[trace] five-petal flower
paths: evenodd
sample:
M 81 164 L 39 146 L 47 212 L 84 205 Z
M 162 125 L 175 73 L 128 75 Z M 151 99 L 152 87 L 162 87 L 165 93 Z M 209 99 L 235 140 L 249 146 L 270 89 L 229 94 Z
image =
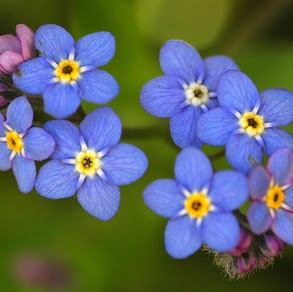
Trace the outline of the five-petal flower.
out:
M 293 137 L 284 130 L 277 127 L 280 126 L 287 126 L 293 119 L 293 92 L 283 89 L 269 89 L 259 93 L 250 78 L 240 71 L 230 70 L 220 76 L 217 92 L 218 92 L 218 100 L 221 107 L 213 109 L 201 116 L 197 124 L 197 132 L 200 139 L 208 144 L 217 146 L 226 144 L 226 157 L 228 161 L 235 169 L 247 173 L 253 168 L 253 162 L 260 163 L 263 156 L 262 147 L 269 156 L 277 149 L 283 146 L 293 149 Z
M 260 165 L 256 167 L 251 171 L 249 179 L 250 197 L 251 195 L 252 202 L 248 210 L 248 219 L 251 227 L 254 233 L 259 234 L 263 233 L 270 229 L 280 238 L 288 244 L 293 244 L 293 152 L 287 148 L 280 148 L 271 155 L 266 168 Z
M 56 199 L 71 197 L 77 192 L 77 198 L 82 207 L 90 214 L 104 221 L 111 219 L 118 210 L 120 201 L 120 192 L 118 186 L 132 183 L 141 177 L 144 173 L 147 167 L 148 162 L 144 153 L 138 148 L 132 145 L 123 143 L 118 144 L 120 139 L 122 130 L 121 121 L 111 108 L 107 107 L 103 107 L 93 111 L 84 118 L 80 125 L 80 129 L 68 121 L 62 120 L 48 121 L 43 127 L 54 137 L 56 143 L 56 147 L 51 157 L 52 159 L 41 168 L 36 181 L 36 189 L 39 194 L 47 198 Z
M 20 65 L 18 69 L 13 75 L 13 82 L 23 91 L 30 94 L 42 94 L 44 99 L 44 106 L 45 112 L 57 118 L 63 118 L 67 117 L 75 112 L 81 103 L 81 98 L 94 103 L 106 103 L 112 100 L 119 92 L 119 86 L 115 79 L 105 71 L 97 69 L 97 66 L 102 66 L 108 63 L 113 57 L 115 50 L 115 40 L 112 34 L 108 32 L 100 32 L 89 34 L 83 37 L 75 43 L 73 37 L 64 29 L 58 25 L 48 24 L 40 27 L 37 31 L 35 37 L 35 46 L 41 56 Z
M 223 252 L 233 249 L 238 243 L 240 236 L 240 229 L 236 218 L 231 212 L 240 207 L 246 200 L 248 196 L 248 185 L 246 177 L 242 174 L 235 171 L 223 171 L 213 174 L 212 167 L 207 157 L 199 150 L 193 147 L 187 147 L 181 151 L 176 160 L 175 167 L 175 180 L 171 179 L 159 179 L 150 184 L 144 191 L 144 200 L 148 207 L 158 214 L 164 217 L 171 218 L 166 226 L 165 235 L 165 243 L 167 252 L 174 258 L 184 258 L 194 253 L 204 243 L 213 249 L 219 252 Z
M 26 98 L 27 97 L 20 97 L 15 99 L 14 99 L 8 107 L 6 118 L 6 121 L 1 113 L 0 116 L 0 170 L 5 171 L 12 167 L 13 172 L 16 178 L 20 191 L 27 193 L 33 189 L 36 177 L 36 170 L 35 161 L 41 161 L 46 159 L 51 155 L 54 150 L 55 144 L 54 139 L 43 129 L 36 127 L 31 128 L 33 119 L 33 110 Z
M 143 86 L 140 97 L 142 105 L 146 111 L 155 116 L 163 118 L 170 117 L 170 129 L 172 138 L 177 145 L 182 148 L 189 146 L 195 146 L 200 147 L 204 144 L 197 138 L 196 125 L 197 121 L 201 114 L 218 105 L 216 90 L 218 79 L 223 72 L 230 69 L 239 69 L 234 61 L 226 56 L 213 56 L 202 60 L 199 54 L 193 47 L 182 41 L 178 40 L 172 40 L 165 43 L 160 52 L 160 62 L 162 70 L 165 75 L 153 79 Z

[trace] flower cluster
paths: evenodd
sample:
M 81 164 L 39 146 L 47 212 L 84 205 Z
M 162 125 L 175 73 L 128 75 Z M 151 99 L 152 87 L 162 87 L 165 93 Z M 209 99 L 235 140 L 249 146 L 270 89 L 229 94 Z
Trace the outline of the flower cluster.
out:
M 203 61 L 195 49 L 183 41 L 173 40 L 166 43 L 162 48 L 160 54 L 160 63 L 164 76 L 155 78 L 143 86 L 140 97 L 142 106 L 149 113 L 162 118 L 170 117 L 170 130 L 173 141 L 182 149 L 175 162 L 175 179 L 160 179 L 151 183 L 144 191 L 144 200 L 147 206 L 161 216 L 170 218 L 165 231 L 165 244 L 167 252 L 174 258 L 185 258 L 199 249 L 202 245 L 214 255 L 216 264 L 222 266 L 231 277 L 239 277 L 259 267 L 264 267 L 282 252 L 285 244 L 293 244 L 293 136 L 280 127 L 289 125 L 293 119 L 293 92 L 283 89 L 269 89 L 260 93 L 249 77 L 240 71 L 232 60 L 225 56 L 212 56 Z M 225 151 L 227 160 L 234 170 L 226 170 L 213 173 L 210 161 L 199 148 L 205 143 L 214 146 L 226 146 Z M 246 214 L 241 212 L 243 204 L 249 199 L 251 203 Z M 265 153 L 269 157 L 267 168 L 261 165 Z
M 180 259 L 188 257 L 203 247 L 214 255 L 216 264 L 223 267 L 231 277 L 240 277 L 259 267 L 265 267 L 282 252 L 286 244 L 293 246 L 293 137 L 282 128 L 293 121 L 293 93 L 285 89 L 269 89 L 259 93 L 256 87 L 247 75 L 241 72 L 233 60 L 225 56 L 212 56 L 203 60 L 195 49 L 183 41 L 171 40 L 163 46 L 160 53 L 160 64 L 164 75 L 151 80 L 143 86 L 140 97 L 143 108 L 157 117 L 170 118 L 170 131 L 174 143 L 182 149 L 175 160 L 174 179 L 158 179 L 149 184 L 143 192 L 143 198 L 147 206 L 158 214 L 169 219 L 165 231 L 165 248 L 172 257 Z M 100 107 L 85 115 L 81 107 L 81 100 L 98 104 L 108 103 L 119 94 L 119 86 L 113 76 L 98 67 L 105 65 L 113 58 L 115 51 L 115 39 L 110 32 L 98 32 L 87 35 L 75 42 L 70 33 L 60 26 L 51 24 L 43 25 L 34 33 L 25 24 L 16 25 L 16 35 L 0 36 L 0 109 L 4 110 L 0 115 L 0 171 L 12 169 L 21 192 L 27 193 L 35 189 L 41 196 L 51 199 L 69 198 L 76 194 L 78 202 L 89 214 L 103 221 L 110 220 L 118 210 L 120 202 L 120 186 L 132 183 L 140 178 L 147 169 L 148 159 L 138 147 L 125 143 L 119 143 L 122 133 L 122 124 L 116 113 L 109 106 Z M 210 159 L 200 149 L 205 143 L 214 146 L 225 146 L 226 159 L 233 169 L 215 171 Z M 45 121 L 42 129 L 34 120 L 34 105 L 43 106 L 44 112 L 58 119 Z M 36 161 L 44 161 L 37 174 Z M 265 168 L 263 161 L 267 156 L 268 160 Z
M 77 192 L 77 198 L 82 207 L 91 215 L 105 221 L 111 219 L 119 209 L 120 197 L 119 185 L 129 184 L 140 178 L 146 170 L 148 162 L 144 153 L 135 146 L 119 142 L 122 130 L 121 120 L 110 107 L 100 107 L 84 117 L 79 128 L 68 120 L 54 120 L 46 122 L 42 128 L 33 126 L 33 109 L 31 104 L 44 102 L 44 111 L 56 118 L 65 118 L 75 113 L 81 102 L 81 98 L 93 103 L 107 103 L 119 93 L 119 86 L 112 76 L 97 67 L 107 64 L 115 53 L 115 39 L 110 32 L 99 32 L 86 35 L 75 43 L 73 37 L 64 29 L 57 25 L 48 24 L 40 27 L 35 34 L 25 25 L 17 25 L 16 30 L 17 36 L 7 35 L 0 37 L 0 90 L 1 94 L 0 107 L 7 107 L 6 118 L 0 113 L 0 170 L 7 171 L 11 166 L 21 192 L 27 193 L 35 189 L 43 197 L 54 199 L 69 198 Z M 35 162 L 49 159 L 40 169 L 37 175 Z

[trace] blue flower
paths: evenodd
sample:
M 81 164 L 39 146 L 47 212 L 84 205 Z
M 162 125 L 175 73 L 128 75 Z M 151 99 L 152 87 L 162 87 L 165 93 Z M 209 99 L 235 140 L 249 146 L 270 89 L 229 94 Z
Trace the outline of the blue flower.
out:
M 201 147 L 204 144 L 197 138 L 196 125 L 197 121 L 201 114 L 218 105 L 216 92 L 217 82 L 220 75 L 227 70 L 232 69 L 239 69 L 233 60 L 224 56 L 214 56 L 207 58 L 203 61 L 197 51 L 185 42 L 178 40 L 172 40 L 165 43 L 160 52 L 160 63 L 162 70 L 165 75 L 153 79 L 143 86 L 140 97 L 142 105 L 146 111 L 155 116 L 163 118 L 170 117 L 170 129 L 172 138 L 177 145 L 182 148 L 189 146 Z
M 86 116 L 80 125 L 80 129 L 68 121 L 62 120 L 49 121 L 43 126 L 54 138 L 56 142 L 56 148 L 51 157 L 53 159 L 47 163 L 41 168 L 36 181 L 36 190 L 42 196 L 52 199 L 58 199 L 70 197 L 77 193 L 77 198 L 82 207 L 90 214 L 104 221 L 111 219 L 118 210 L 120 201 L 120 191 L 118 186 L 132 183 L 141 177 L 144 173 L 147 167 L 148 162 L 144 153 L 135 146 L 123 143 L 119 144 L 122 128 L 120 119 L 110 107 L 104 107 L 95 110 Z
M 0 112 L 0 170 L 4 171 L 8 170 L 12 167 L 13 172 L 17 181 L 20 192 L 27 193 L 33 189 L 36 177 L 36 170 L 35 161 L 41 161 L 46 159 L 51 155 L 54 150 L 55 144 L 54 139 L 43 129 L 36 127 L 31 128 L 33 119 L 33 111 L 31 106 L 25 96 L 14 99 L 7 108 L 6 121 Z
M 64 29 L 57 25 L 48 24 L 40 27 L 37 31 L 35 37 L 35 46 L 41 56 L 20 65 L 18 69 L 13 75 L 13 81 L 18 87 L 27 93 L 32 94 L 42 94 L 44 99 L 44 106 L 45 112 L 57 118 L 64 118 L 74 113 L 81 103 L 81 98 L 94 103 L 106 103 L 113 99 L 119 92 L 119 87 L 115 79 L 105 71 L 97 69 L 96 67 L 106 65 L 112 58 L 115 51 L 115 40 L 111 33 L 107 32 L 100 32 L 89 34 L 83 37 L 75 43 L 73 37 Z
M 204 242 L 211 248 L 219 252 L 223 252 L 233 249 L 237 244 L 240 237 L 240 228 L 237 221 L 232 212 L 245 202 L 248 196 L 248 187 L 247 178 L 242 174 L 235 171 L 224 171 L 218 172 L 213 175 L 212 167 L 207 157 L 199 150 L 193 147 L 187 147 L 178 155 L 175 165 L 175 180 L 171 179 L 159 179 L 150 184 L 144 191 L 144 200 L 148 207 L 158 214 L 164 217 L 171 218 L 166 226 L 165 235 L 165 243 L 167 252 L 174 258 L 184 258 L 192 254 L 201 247 Z
M 256 167 L 251 171 L 249 179 L 250 197 L 251 195 L 252 202 L 248 210 L 248 221 L 253 231 L 257 234 L 263 233 L 271 229 L 280 239 L 289 244 L 293 244 L 293 152 L 287 148 L 283 147 L 275 151 L 270 157 L 266 168 L 260 165 Z
M 200 139 L 208 144 L 216 146 L 226 144 L 226 157 L 228 161 L 235 169 L 248 173 L 253 167 L 251 160 L 260 163 L 263 156 L 262 147 L 269 156 L 277 149 L 283 146 L 293 149 L 293 137 L 285 131 L 277 127 L 280 126 L 287 126 L 293 119 L 293 92 L 283 89 L 269 89 L 264 91 L 259 94 L 255 86 L 248 76 L 238 71 L 231 70 L 224 73 L 219 80 L 218 89 L 218 99 L 222 108 L 216 108 L 202 115 L 197 124 L 197 132 Z

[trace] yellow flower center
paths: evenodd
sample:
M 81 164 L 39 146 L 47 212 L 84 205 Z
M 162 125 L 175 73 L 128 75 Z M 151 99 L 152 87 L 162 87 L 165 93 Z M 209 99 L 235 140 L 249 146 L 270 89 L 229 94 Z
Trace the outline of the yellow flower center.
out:
M 190 217 L 204 217 L 208 212 L 210 208 L 210 204 L 211 205 L 209 200 L 204 194 L 198 193 L 193 193 L 195 194 L 191 194 L 185 201 L 185 208 Z
M 240 125 L 242 128 L 248 135 L 253 136 L 260 135 L 264 130 L 264 124 L 263 117 L 255 114 L 252 112 L 245 112 L 240 119 Z
M 94 176 L 101 167 L 101 165 L 102 165 L 97 153 L 95 151 L 91 150 L 87 150 L 85 151 L 79 152 L 76 156 L 76 169 L 78 172 L 87 176 Z
M 23 148 L 23 144 L 21 136 L 16 132 L 15 131 L 11 131 L 6 134 L 6 139 L 8 148 L 17 153 L 20 153 Z
M 79 63 L 72 60 L 65 60 L 61 61 L 55 71 L 55 75 L 59 78 L 61 82 L 67 82 L 76 81 L 80 76 L 80 68 Z
M 285 198 L 285 196 L 282 190 L 279 186 L 275 185 L 271 187 L 270 188 L 266 195 L 266 202 L 268 207 L 273 209 L 277 209 L 280 208 Z

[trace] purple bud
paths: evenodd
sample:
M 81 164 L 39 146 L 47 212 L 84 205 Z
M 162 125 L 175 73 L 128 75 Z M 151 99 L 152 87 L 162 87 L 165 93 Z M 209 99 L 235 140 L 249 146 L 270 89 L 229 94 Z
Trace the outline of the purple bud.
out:
M 248 252 L 250 253 L 246 253 L 239 257 L 235 259 L 235 260 L 234 264 L 237 271 L 238 275 L 242 275 L 246 273 L 250 272 L 256 267 L 257 263 L 257 262 L 256 258 L 252 252 Z
M 275 235 L 264 235 L 264 241 L 260 249 L 261 252 L 265 257 L 270 258 L 278 256 L 284 249 L 285 243 Z
M 6 105 L 8 101 L 7 101 L 5 97 L 1 96 L 1 92 L 5 90 L 6 90 L 6 86 L 4 84 L 0 83 L 0 108 Z
M 243 228 L 241 228 L 240 238 L 238 243 L 236 247 L 228 252 L 231 256 L 239 256 L 244 253 L 248 252 L 252 242 L 252 237 L 251 233 L 247 230 Z
M 34 57 L 35 56 L 34 35 L 33 31 L 29 27 L 24 24 L 17 24 L 16 27 L 16 36 L 9 34 L 0 36 L 0 71 L 1 71 L 7 74 L 13 74 L 21 63 Z

